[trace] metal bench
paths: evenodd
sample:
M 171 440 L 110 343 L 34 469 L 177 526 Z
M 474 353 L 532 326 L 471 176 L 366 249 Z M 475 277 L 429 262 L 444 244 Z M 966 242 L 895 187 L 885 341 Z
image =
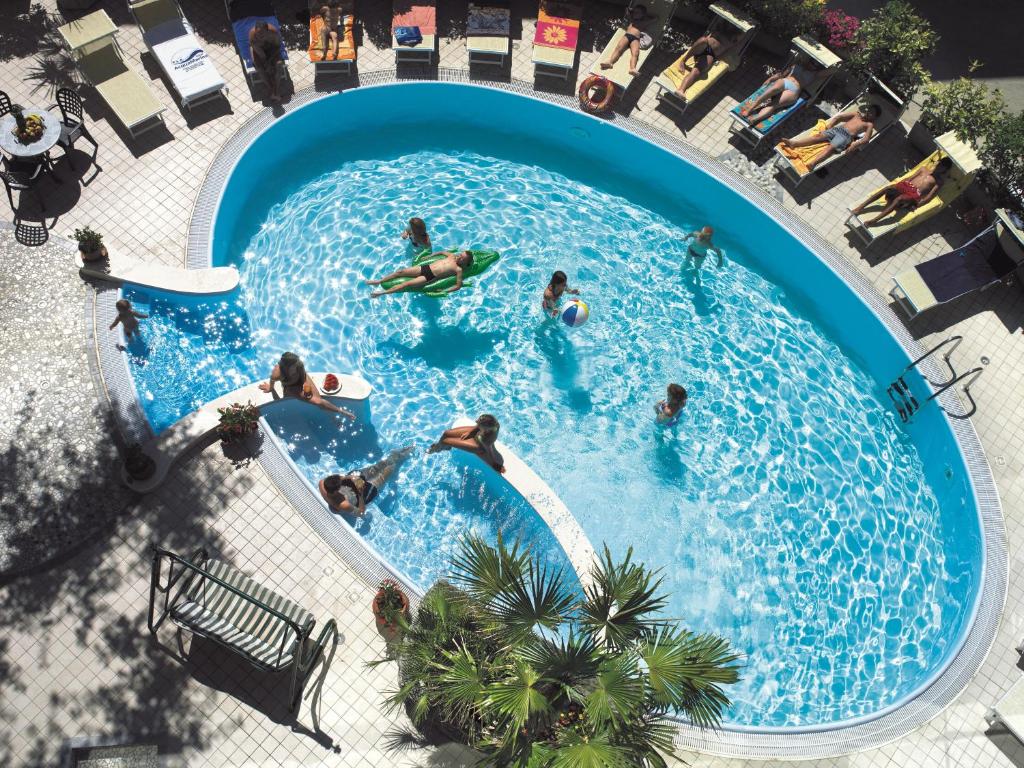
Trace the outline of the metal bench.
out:
M 209 558 L 205 550 L 199 549 L 188 559 L 157 547 L 153 558 L 148 625 L 153 634 L 168 616 L 178 626 L 214 641 L 240 654 L 256 667 L 272 672 L 291 671 L 289 712 L 293 712 L 299 703 L 305 682 L 329 642 L 337 638 L 337 627 L 333 618 L 326 623 L 316 640 L 311 639 L 315 621 L 311 613 L 256 581 L 227 563 Z

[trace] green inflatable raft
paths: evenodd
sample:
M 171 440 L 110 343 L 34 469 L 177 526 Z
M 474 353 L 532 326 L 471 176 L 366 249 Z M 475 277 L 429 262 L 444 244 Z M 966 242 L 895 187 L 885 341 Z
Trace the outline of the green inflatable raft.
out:
M 483 273 L 499 260 L 500 255 L 497 251 L 483 250 L 471 250 L 473 257 L 472 265 L 463 272 L 463 288 L 471 285 L 469 278 L 475 277 Z M 449 295 L 449 289 L 455 285 L 457 279 L 453 276 L 436 280 L 428 284 L 425 288 L 413 289 L 413 292 L 418 292 L 428 296 L 439 298 Z M 441 253 L 432 253 L 425 251 L 414 257 L 412 264 L 418 266 L 435 262 L 445 258 Z M 383 282 L 380 287 L 388 289 L 414 278 L 397 278 Z M 467 249 L 459 249 L 453 248 L 447 250 L 452 253 L 459 253 Z

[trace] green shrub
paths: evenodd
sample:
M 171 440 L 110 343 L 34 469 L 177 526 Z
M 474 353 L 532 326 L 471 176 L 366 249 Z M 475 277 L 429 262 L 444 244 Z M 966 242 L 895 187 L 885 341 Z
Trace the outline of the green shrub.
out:
M 850 70 L 862 77 L 873 74 L 905 97 L 909 97 L 928 77 L 928 73 L 920 61 L 933 53 L 939 39 L 929 23 L 918 15 L 906 0 L 892 0 L 862 22 L 856 36 L 855 47 L 849 59 Z
M 976 149 L 998 119 L 1004 114 L 1005 102 L 999 89 L 990 91 L 987 86 L 968 77 L 962 77 L 947 84 L 931 83 L 925 86 L 920 121 L 933 135 L 937 136 L 952 130 L 961 141 L 968 142 Z
M 994 122 L 986 135 L 984 144 L 979 155 L 989 178 L 989 189 L 997 205 L 1006 207 L 1024 214 L 1024 111 L 1017 114 L 1005 113 Z
M 736 5 L 747 11 L 760 21 L 763 29 L 767 32 L 785 40 L 804 34 L 817 35 L 822 27 L 824 18 L 824 0 L 740 0 Z

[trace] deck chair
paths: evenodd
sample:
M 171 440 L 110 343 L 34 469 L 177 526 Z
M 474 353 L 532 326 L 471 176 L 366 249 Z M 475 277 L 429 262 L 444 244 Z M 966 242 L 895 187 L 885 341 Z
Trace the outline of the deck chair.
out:
M 655 79 L 655 84 L 659 90 L 657 98 L 665 105 L 683 114 L 688 106 L 705 94 L 723 77 L 740 66 L 747 49 L 758 29 L 756 22 L 750 17 L 725 2 L 708 5 L 713 17 L 707 33 L 731 33 L 738 38 L 721 59 L 716 60 L 704 76 L 692 83 L 681 100 L 677 92 L 685 76 L 683 71 L 685 51 Z M 685 65 L 686 71 L 693 68 L 692 56 Z
M 318 10 L 326 3 L 321 0 L 309 0 L 310 19 L 309 24 L 309 41 L 308 52 L 309 60 L 313 63 L 315 72 L 340 72 L 346 74 L 351 74 L 353 66 L 356 62 L 357 56 L 353 30 L 354 24 L 354 17 L 350 3 L 344 4 L 342 8 L 337 54 L 335 52 L 334 46 L 329 44 L 325 53 L 322 35 L 325 23 Z
M 255 67 L 248 35 L 257 23 L 266 22 L 281 31 L 281 24 L 276 15 L 271 0 L 225 0 L 225 7 L 234 34 L 237 50 L 247 79 L 251 88 L 264 83 L 263 74 Z M 282 34 L 280 53 L 284 71 L 283 75 L 290 80 L 286 64 L 288 57 Z
M 466 43 L 470 65 L 475 64 L 492 64 L 503 66 L 511 50 L 510 31 L 510 11 L 508 7 L 494 0 L 486 0 L 487 4 L 470 3 L 468 7 L 466 35 Z
M 959 249 L 945 253 L 902 272 L 894 277 L 894 285 L 889 294 L 907 313 L 911 320 L 923 312 L 939 305 L 1009 280 L 1024 263 L 1024 222 L 1015 223 L 1006 211 L 997 211 L 997 221 Z
M 575 64 L 581 18 L 583 9 L 582 2 L 555 0 L 541 0 L 533 44 L 533 60 L 535 76 L 549 76 L 568 80 Z
M 855 98 L 839 110 L 839 114 L 856 110 L 865 105 L 875 105 L 882 111 L 875 121 L 875 129 L 867 143 L 858 151 L 862 152 L 870 147 L 885 131 L 898 122 L 909 104 L 878 80 L 872 77 L 867 87 Z M 812 171 L 808 169 L 807 163 L 817 156 L 828 142 L 823 137 L 821 143 L 797 148 L 789 148 L 779 144 L 774 148 L 777 155 L 776 167 L 797 186 L 812 174 L 837 162 L 848 156 L 851 152 L 835 153 L 818 163 Z M 794 139 L 809 137 L 824 130 L 824 120 L 819 120 L 817 124 L 794 137 Z
M 1020 742 L 1024 745 L 1024 676 L 1018 676 L 1015 682 L 1007 692 L 985 715 L 985 719 L 990 726 L 1002 725 Z
M 133 138 L 146 131 L 164 124 L 162 114 L 165 109 L 144 79 L 127 65 L 115 38 L 116 28 L 105 11 L 99 10 L 77 20 L 59 27 L 58 32 L 70 50 L 83 77 L 93 87 Z
M 190 24 L 183 14 L 177 0 L 129 0 L 129 9 L 139 27 L 148 50 L 156 61 L 176 92 L 183 108 L 187 110 L 198 103 L 226 95 L 228 88 L 211 59 L 199 43 Z
M 415 0 L 411 3 L 407 0 L 395 0 L 393 7 L 392 28 L 392 49 L 395 53 L 396 63 L 424 63 L 430 66 L 437 48 L 436 4 L 430 0 Z M 421 41 L 414 44 L 401 44 L 395 34 L 395 30 L 400 27 L 415 27 L 419 29 Z
M 803 87 L 797 99 L 785 109 L 775 111 L 772 115 L 756 124 L 751 124 L 740 112 L 744 106 L 755 99 L 770 86 L 762 85 L 746 99 L 737 104 L 730 112 L 732 120 L 729 131 L 756 149 L 766 137 L 781 126 L 804 107 L 815 102 L 828 82 L 843 62 L 837 55 L 813 39 L 805 36 L 792 38 L 793 45 L 789 59 L 782 70 L 797 65 L 815 73 L 811 83 L 800 83 Z
M 625 26 L 620 26 L 591 68 L 590 73 L 604 77 L 616 85 L 619 90 L 626 91 L 635 78 L 629 74 L 629 50 L 625 52 L 610 69 L 602 69 L 600 65 L 606 59 L 625 36 Z M 675 12 L 676 0 L 645 0 L 642 4 L 646 6 L 649 13 L 657 17 L 648 30 L 653 42 L 649 48 L 640 50 L 637 66 L 638 70 L 643 66 L 646 60 L 663 36 Z M 630 9 L 637 3 L 631 2 Z
M 864 223 L 864 219 L 873 217 L 885 204 L 884 197 L 867 207 L 859 214 L 851 212 L 845 224 L 866 247 L 885 236 L 904 231 L 934 216 L 959 197 L 972 182 L 981 165 L 976 153 L 969 145 L 957 139 L 952 131 L 935 138 L 937 149 L 904 174 L 879 188 L 866 197 L 873 197 L 886 187 L 907 179 L 923 167 L 933 168 L 944 157 L 949 157 L 953 162 L 953 166 L 936 195 L 924 205 L 892 214 L 880 223 L 869 226 Z

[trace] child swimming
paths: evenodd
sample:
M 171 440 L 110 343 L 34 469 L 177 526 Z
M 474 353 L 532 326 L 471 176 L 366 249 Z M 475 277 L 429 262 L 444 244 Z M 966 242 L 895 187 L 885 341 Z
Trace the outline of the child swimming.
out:
M 558 306 L 561 296 L 565 293 L 579 295 L 579 290 L 568 287 L 566 274 L 563 271 L 559 270 L 553 273 L 548 285 L 544 290 L 542 306 L 544 312 L 549 313 L 552 318 L 558 317 Z
M 148 315 L 134 311 L 130 302 L 125 299 L 120 299 L 114 304 L 118 314 L 109 327 L 112 331 L 120 322 L 123 325 L 125 337 L 130 339 L 137 330 L 139 326 L 138 319 L 147 319 Z
M 409 226 L 402 232 L 402 239 L 409 239 L 416 252 L 432 249 L 432 243 L 427 231 L 425 223 L 421 218 L 414 217 L 409 220 Z
M 686 390 L 680 384 L 672 383 L 667 386 L 667 396 L 665 400 L 660 401 L 654 406 L 657 423 L 667 426 L 673 426 L 678 423 L 681 410 L 685 407 L 688 397 Z

